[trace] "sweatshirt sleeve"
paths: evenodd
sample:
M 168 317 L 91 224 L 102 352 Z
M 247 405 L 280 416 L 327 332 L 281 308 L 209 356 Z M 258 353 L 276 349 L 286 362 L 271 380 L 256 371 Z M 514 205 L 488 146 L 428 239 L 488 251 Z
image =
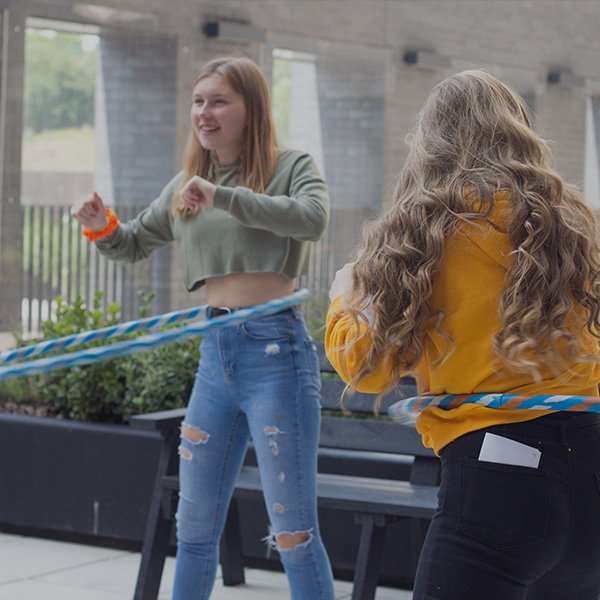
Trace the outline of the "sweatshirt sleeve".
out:
M 357 374 L 371 346 L 371 337 L 366 325 L 362 323 L 357 326 L 353 319 L 342 310 L 342 296 L 338 296 L 331 304 L 326 317 L 326 329 L 324 345 L 326 354 L 330 362 L 342 379 L 347 383 Z M 379 393 L 387 386 L 392 376 L 392 362 L 388 356 L 380 361 L 374 372 L 363 377 L 359 382 L 357 387 L 358 391 L 368 393 Z
M 112 260 L 127 262 L 136 262 L 146 258 L 155 250 L 173 241 L 173 219 L 171 211 L 172 197 L 182 178 L 182 174 L 179 174 L 164 188 L 159 197 L 154 200 L 151 204 L 134 218 L 125 223 L 120 223 L 115 231 L 110 235 L 96 241 L 96 246 L 102 255 Z
M 231 187 L 217 186 L 214 197 L 214 206 L 226 211 L 246 226 L 270 231 L 281 237 L 288 237 L 301 241 L 317 241 L 322 235 L 328 223 L 329 212 L 327 187 L 312 158 L 307 153 L 297 153 L 292 163 L 287 194 L 270 195 L 256 192 L 241 186 Z M 276 174 L 276 178 L 282 174 Z

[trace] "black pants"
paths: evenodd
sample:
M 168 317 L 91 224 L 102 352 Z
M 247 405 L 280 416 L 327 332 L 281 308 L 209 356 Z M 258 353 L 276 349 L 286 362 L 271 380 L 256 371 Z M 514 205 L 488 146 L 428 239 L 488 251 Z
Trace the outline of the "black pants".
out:
M 466 434 L 442 450 L 442 483 L 439 494 L 439 506 L 433 518 L 422 552 L 416 578 L 413 600 L 598 600 L 600 596 L 600 414 L 568 413 L 551 414 L 528 422 L 494 427 Z M 536 447 L 542 452 L 539 469 L 478 461 L 481 444 L 486 431 Z

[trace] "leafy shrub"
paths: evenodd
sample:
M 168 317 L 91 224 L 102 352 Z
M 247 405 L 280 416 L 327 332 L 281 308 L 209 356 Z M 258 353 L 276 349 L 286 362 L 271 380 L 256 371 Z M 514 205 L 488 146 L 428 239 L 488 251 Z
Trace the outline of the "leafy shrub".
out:
M 197 337 L 185 341 L 162 345 L 144 352 L 79 367 L 58 369 L 35 377 L 36 394 L 39 398 L 38 402 L 46 407 L 49 414 L 65 418 L 96 422 L 126 423 L 130 415 L 185 406 L 191 390 L 199 357 Z M 91 308 L 87 307 L 82 299 L 78 298 L 70 305 L 65 304 L 61 298 L 57 298 L 56 319 L 43 321 L 42 328 L 44 339 L 56 338 L 88 330 L 111 326 L 119 323 L 120 305 L 109 304 L 106 318 L 101 309 L 103 294 L 97 291 Z M 114 343 L 114 338 L 106 341 L 95 341 L 84 346 L 77 346 L 75 350 Z M 145 306 L 141 309 L 142 317 L 148 314 L 147 306 L 153 298 L 152 294 L 142 295 Z M 0 389 L 0 397 L 5 400 L 2 389 Z M 11 384 L 20 390 L 19 384 Z
M 2 404 L 13 403 L 20 403 L 26 401 L 30 403 L 36 403 L 38 399 L 38 390 L 34 380 L 32 378 L 21 377 L 17 378 L 10 378 L 0 382 L 0 399 Z
M 127 401 L 123 406 L 123 417 L 126 419 L 133 414 L 143 413 L 182 407 L 186 405 L 193 385 L 199 357 L 198 347 L 199 339 L 195 337 L 185 341 L 163 345 L 142 353 L 132 355 L 125 365 L 126 377 L 126 385 L 125 396 Z

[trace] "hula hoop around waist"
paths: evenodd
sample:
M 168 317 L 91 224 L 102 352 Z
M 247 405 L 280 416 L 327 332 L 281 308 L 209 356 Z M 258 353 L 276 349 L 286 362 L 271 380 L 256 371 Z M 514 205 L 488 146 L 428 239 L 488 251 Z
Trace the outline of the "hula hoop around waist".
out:
M 434 406 L 445 409 L 452 409 L 465 404 L 476 404 L 495 409 L 509 409 L 590 412 L 600 412 L 600 398 L 592 396 L 554 395 L 540 395 L 528 396 L 513 394 L 489 393 L 491 394 L 478 394 L 460 395 L 456 394 L 440 395 L 424 395 L 404 399 L 388 407 L 388 413 L 395 421 L 407 424 L 414 423 L 417 417 L 425 408 Z
M 131 340 L 120 342 L 105 346 L 87 349 L 62 355 L 39 359 L 28 362 L 0 367 L 0 381 L 11 377 L 24 376 L 41 373 L 60 368 L 80 366 L 127 355 L 146 350 L 152 347 L 185 339 L 189 337 L 196 336 L 209 329 L 225 327 L 235 325 L 247 320 L 274 314 L 297 305 L 306 300 L 310 294 L 307 289 L 301 289 L 287 296 L 269 301 L 265 303 L 239 309 L 234 312 L 175 329 L 147 335 Z M 97 333 L 103 330 L 96 330 L 85 334 Z M 42 342 L 36 346 L 47 344 L 49 342 Z M 195 311 L 203 307 L 188 310 Z
M 29 345 L 11 349 L 0 353 L 0 365 L 19 359 L 30 358 L 61 349 L 73 347 L 89 343 L 95 340 L 104 340 L 129 334 L 148 329 L 154 329 L 169 325 L 182 320 L 193 319 L 203 314 L 207 307 L 203 305 L 197 307 L 181 310 L 143 319 L 135 320 L 95 330 L 86 331 L 71 335 L 52 339 Z

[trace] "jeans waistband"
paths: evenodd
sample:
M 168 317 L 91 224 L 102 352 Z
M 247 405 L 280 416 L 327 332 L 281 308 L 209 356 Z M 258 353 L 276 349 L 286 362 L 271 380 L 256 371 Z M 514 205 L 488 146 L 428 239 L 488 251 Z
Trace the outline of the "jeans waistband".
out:
M 600 423 L 600 413 L 572 412 L 564 416 L 565 412 L 553 413 L 530 420 L 496 425 L 485 429 L 472 431 L 458 438 L 453 442 L 442 449 L 441 457 L 456 457 L 467 451 L 478 453 L 484 437 L 487 432 L 517 440 L 531 445 L 531 440 L 555 442 L 567 447 L 572 442 L 589 438 L 597 439 L 600 434 L 596 428 Z
M 207 306 L 205 312 L 206 318 L 212 318 L 232 313 L 236 311 L 240 310 L 245 307 L 235 307 L 231 308 L 225 307 Z M 273 314 L 284 314 L 290 312 L 294 312 L 294 307 L 289 307 L 291 308 L 284 309 Z
M 595 427 L 600 426 L 600 414 L 588 412 L 570 412 L 562 411 L 542 416 L 528 421 L 513 423 L 499 427 L 499 434 L 505 431 L 508 436 L 514 435 L 541 440 L 557 442 L 568 448 L 570 443 L 599 435 Z
M 594 412 L 558 411 L 557 411 L 537 418 L 529 423 L 545 427 L 555 429 L 573 429 L 590 425 L 596 423 L 600 424 L 600 413 Z

